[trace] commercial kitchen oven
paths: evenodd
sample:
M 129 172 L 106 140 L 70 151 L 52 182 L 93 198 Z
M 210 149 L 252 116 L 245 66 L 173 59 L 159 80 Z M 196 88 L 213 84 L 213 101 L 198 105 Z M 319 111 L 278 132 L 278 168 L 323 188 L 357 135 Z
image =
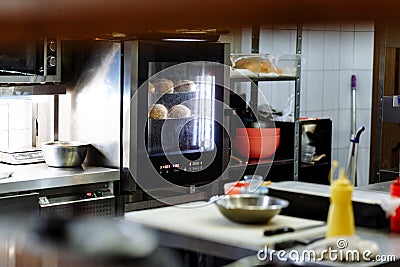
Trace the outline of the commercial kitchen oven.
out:
M 229 78 L 229 68 L 224 67 L 229 61 L 229 44 L 215 42 L 175 41 L 136 40 L 123 42 L 124 56 L 124 112 L 123 116 L 124 126 L 124 156 L 122 186 L 122 191 L 126 193 L 126 210 L 152 207 L 164 203 L 172 204 L 209 198 L 213 194 L 217 194 L 220 187 L 217 180 L 224 175 L 229 157 L 229 142 L 225 127 L 224 105 L 228 100 L 226 85 Z M 152 112 L 161 107 L 161 117 L 153 117 Z

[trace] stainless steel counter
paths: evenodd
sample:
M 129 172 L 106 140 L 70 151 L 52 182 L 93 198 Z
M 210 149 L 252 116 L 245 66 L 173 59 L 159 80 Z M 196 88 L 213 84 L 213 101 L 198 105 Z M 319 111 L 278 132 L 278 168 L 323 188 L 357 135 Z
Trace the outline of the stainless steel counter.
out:
M 57 168 L 49 167 L 44 163 L 40 164 L 18 165 L 12 165 L 0 164 L 0 171 L 12 171 L 13 173 L 11 177 L 2 179 L 0 181 L 0 194 L 11 193 L 26 191 L 46 189 L 60 187 L 96 183 L 118 181 L 120 177 L 120 171 L 117 169 L 106 168 L 102 167 L 84 166 L 77 168 Z

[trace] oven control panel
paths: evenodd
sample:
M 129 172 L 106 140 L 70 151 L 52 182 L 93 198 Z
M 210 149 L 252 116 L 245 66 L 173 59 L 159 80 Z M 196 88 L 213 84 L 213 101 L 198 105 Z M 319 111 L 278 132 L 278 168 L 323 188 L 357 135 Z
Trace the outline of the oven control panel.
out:
M 158 171 L 161 174 L 166 174 L 182 172 L 197 172 L 203 170 L 203 162 L 201 161 L 189 161 L 185 163 L 176 163 L 164 164 L 159 166 Z

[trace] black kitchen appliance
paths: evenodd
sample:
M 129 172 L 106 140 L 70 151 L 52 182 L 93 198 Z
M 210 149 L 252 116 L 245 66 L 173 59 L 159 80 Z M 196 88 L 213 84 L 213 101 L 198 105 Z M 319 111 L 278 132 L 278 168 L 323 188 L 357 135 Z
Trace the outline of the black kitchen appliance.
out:
M 122 190 L 136 196 L 129 198 L 128 202 L 139 202 L 146 200 L 145 195 L 151 195 L 148 199 L 171 203 L 182 202 L 197 199 L 206 199 L 210 194 L 218 192 L 218 185 L 214 182 L 224 174 L 229 157 L 229 146 L 224 128 L 224 103 L 227 97 L 225 86 L 229 78 L 229 69 L 224 66 L 229 60 L 229 46 L 223 43 L 187 41 L 158 41 L 140 40 L 124 42 L 124 112 L 123 117 L 125 134 L 124 138 L 125 176 L 122 180 Z M 152 108 L 160 108 L 153 117 Z M 137 204 L 131 203 L 131 209 L 137 209 Z
M 34 84 L 53 83 L 61 81 L 61 40 L 54 38 L 43 38 L 39 40 L 33 40 L 0 42 L 0 84 Z

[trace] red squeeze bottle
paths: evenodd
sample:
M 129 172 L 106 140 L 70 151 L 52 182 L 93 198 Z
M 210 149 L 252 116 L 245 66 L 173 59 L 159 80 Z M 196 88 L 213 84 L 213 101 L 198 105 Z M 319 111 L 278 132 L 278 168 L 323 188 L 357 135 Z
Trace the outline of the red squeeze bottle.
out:
M 396 214 L 393 216 L 392 214 L 390 217 L 390 229 L 392 232 L 396 232 L 400 233 L 400 205 L 396 210 Z M 390 192 L 391 196 L 398 197 L 400 197 L 400 177 L 396 177 L 398 178 L 391 184 L 390 188 Z

